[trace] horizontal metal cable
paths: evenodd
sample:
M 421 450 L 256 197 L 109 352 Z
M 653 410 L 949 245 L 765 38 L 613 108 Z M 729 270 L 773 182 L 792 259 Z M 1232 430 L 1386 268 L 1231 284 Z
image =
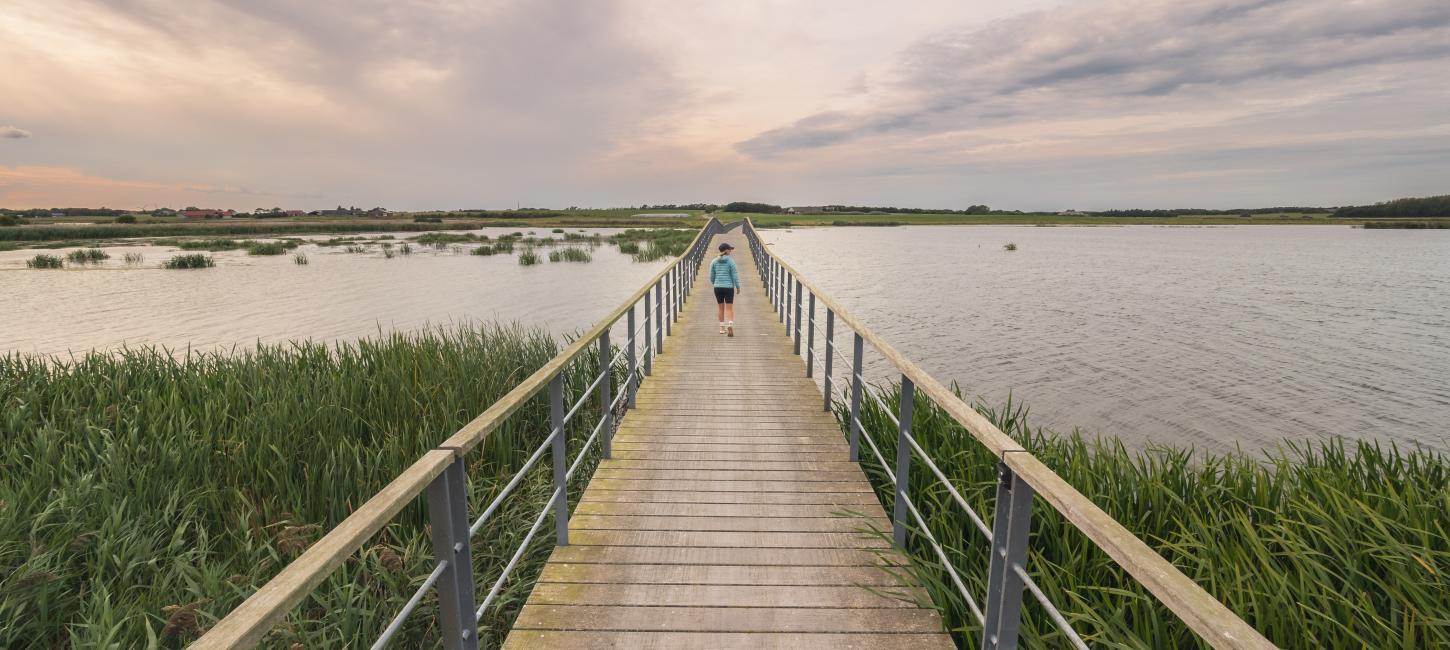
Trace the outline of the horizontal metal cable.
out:
M 553 495 L 544 506 L 524 539 L 518 548 L 502 571 L 500 576 L 476 612 L 475 617 L 476 621 L 480 620 L 485 611 L 501 590 L 510 573 L 515 566 L 551 510 L 556 500 L 560 498 L 561 489 L 555 488 Z
M 948 572 L 954 584 L 967 603 L 972 613 L 981 624 L 985 624 L 985 617 L 975 600 L 970 594 L 945 552 L 928 527 L 922 515 L 908 496 L 903 495 L 905 504 L 938 557 Z
M 380 650 L 385 647 L 426 594 L 436 583 L 449 565 L 449 561 L 442 559 L 436 566 L 424 582 L 410 598 L 371 647 L 371 650 Z
M 493 512 L 497 509 L 501 502 L 523 478 L 527 472 L 551 444 L 555 436 L 560 435 L 560 429 L 555 428 L 535 451 L 522 467 L 518 470 L 510 481 L 470 527 L 469 534 L 470 538 L 475 535 Z
M 1058 610 L 1047 598 L 1033 579 L 1029 576 L 1021 565 L 1013 564 L 1012 569 L 1023 581 L 1027 588 L 1047 611 L 1050 617 L 1070 640 L 1075 648 L 1082 650 L 1088 650 L 1088 646 L 1077 634 Z
M 882 466 L 888 479 L 894 488 L 896 481 L 894 475 L 890 470 L 891 466 L 887 464 L 884 457 L 878 448 L 865 426 L 860 422 L 859 417 L 853 421 L 860 427 L 861 437 L 866 440 Z
M 961 508 L 965 510 L 967 514 L 978 529 L 990 542 L 992 538 L 992 533 L 990 529 L 969 505 L 943 473 L 920 446 L 909 432 L 905 436 L 910 445 L 916 452 L 942 485 L 946 487 L 953 498 Z

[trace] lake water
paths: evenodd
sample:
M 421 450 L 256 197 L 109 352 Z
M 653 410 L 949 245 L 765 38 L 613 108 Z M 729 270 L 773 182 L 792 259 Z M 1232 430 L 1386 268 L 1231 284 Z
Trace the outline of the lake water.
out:
M 1031 407 L 1032 421 L 1046 427 L 1116 435 L 1135 445 L 1161 441 L 1220 450 L 1330 434 L 1450 447 L 1444 423 L 1450 422 L 1450 232 L 1374 230 L 1311 226 L 1042 228 L 999 226 L 762 230 L 775 250 L 935 377 L 999 404 L 1010 392 Z M 294 339 L 350 340 L 384 331 L 481 320 L 515 321 L 563 335 L 585 330 L 662 267 L 662 262 L 636 263 L 610 245 L 597 248 L 590 264 L 549 263 L 523 268 L 513 255 L 471 256 L 468 245 L 442 250 L 416 246 L 413 255 L 385 259 L 375 243 L 368 254 L 348 254 L 340 247 L 302 246 L 311 264 L 297 267 L 289 256 L 251 257 L 240 251 L 213 253 L 217 269 L 172 272 L 155 268 L 176 250 L 152 246 L 107 248 L 113 258 L 94 269 L 34 272 L 23 265 L 37 250 L 0 251 L 0 351 L 55 354 L 147 344 L 212 349 Z M 147 262 L 131 269 L 120 260 L 124 252 L 142 252 Z M 867 366 L 873 379 L 889 378 L 880 360 Z M 514 229 L 475 231 L 496 237 Z
M 215 258 L 216 269 L 162 270 L 158 265 L 181 251 L 169 247 L 143 246 L 106 248 L 112 258 L 97 267 L 42 271 L 25 269 L 25 261 L 40 252 L 62 256 L 71 249 L 0 251 L 0 351 L 55 354 L 149 344 L 208 350 L 295 339 L 352 340 L 386 331 L 477 321 L 510 321 L 565 334 L 586 330 L 663 267 L 664 262 L 636 263 L 609 244 L 594 249 L 592 263 L 548 263 L 524 268 L 515 255 L 471 256 L 469 243 L 440 250 L 413 244 L 414 253 L 387 259 L 376 242 L 367 253 L 346 253 L 343 248 L 306 244 L 295 250 L 309 258 L 306 267 L 295 264 L 291 253 L 279 256 L 249 256 L 243 251 L 207 253 Z M 122 261 L 123 253 L 143 253 L 146 262 L 132 269 Z M 494 237 L 516 231 L 510 228 L 467 231 Z M 396 234 L 395 247 L 416 234 Z M 619 230 L 594 229 L 587 232 L 608 235 Z M 561 237 L 539 229 L 536 237 Z
M 763 237 L 780 255 L 939 381 L 960 383 L 965 392 L 999 404 L 1010 393 L 1030 406 L 1033 423 L 1050 428 L 1116 435 L 1135 445 L 1157 440 L 1219 450 L 1329 434 L 1450 447 L 1450 233 L 1299 226 L 1185 227 L 1067 227 L 945 226 L 933 227 L 763 230 Z M 883 379 L 886 369 L 878 362 L 869 374 Z

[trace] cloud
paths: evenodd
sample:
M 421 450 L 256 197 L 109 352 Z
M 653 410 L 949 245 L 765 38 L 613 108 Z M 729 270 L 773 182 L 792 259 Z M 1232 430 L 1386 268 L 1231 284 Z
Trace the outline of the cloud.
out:
M 0 139 L 22 139 L 31 137 L 31 132 L 23 129 L 8 125 L 0 126 Z
M 1443 69 L 1450 61 L 1450 4 L 1440 0 L 1173 0 L 1109 0 L 1032 13 L 977 27 L 950 31 L 919 42 L 904 52 L 882 97 L 870 107 L 850 113 L 822 112 L 761 133 L 736 144 L 741 152 L 759 159 L 881 136 L 923 137 L 966 129 L 1068 117 L 1112 116 L 1180 108 L 1194 101 L 1237 102 L 1274 97 L 1274 91 L 1308 92 L 1331 96 L 1357 87 L 1344 84 L 1348 75 L 1387 78 L 1406 70 Z

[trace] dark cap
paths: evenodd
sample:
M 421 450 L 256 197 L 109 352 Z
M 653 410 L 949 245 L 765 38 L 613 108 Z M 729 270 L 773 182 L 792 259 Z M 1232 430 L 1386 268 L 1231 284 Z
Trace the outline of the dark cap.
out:
M 719 245 L 718 250 L 722 252 L 728 250 L 735 248 L 731 244 L 723 242 Z

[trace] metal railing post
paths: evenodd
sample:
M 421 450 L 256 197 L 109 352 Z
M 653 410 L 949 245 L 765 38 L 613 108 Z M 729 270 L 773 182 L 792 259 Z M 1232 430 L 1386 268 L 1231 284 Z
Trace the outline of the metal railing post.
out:
M 610 363 L 611 358 L 610 331 L 606 327 L 599 338 L 600 372 L 602 376 L 598 390 L 601 408 L 602 455 L 603 459 L 610 459 L 612 450 L 612 424 L 613 418 L 612 407 L 612 369 Z
M 859 420 L 861 408 L 862 394 L 862 370 L 864 346 L 864 338 L 858 333 L 854 333 L 854 349 L 852 366 L 851 385 L 849 460 L 853 462 L 859 462 L 859 456 L 861 425 Z
M 896 482 L 896 489 L 893 512 L 893 539 L 897 546 L 904 547 L 906 542 L 906 529 L 905 524 L 908 513 L 906 502 L 908 497 L 909 477 L 911 462 L 911 447 L 907 439 L 910 434 L 913 413 L 914 397 L 914 383 L 904 375 L 901 380 L 898 418 L 897 455 L 895 472 Z
M 801 354 L 802 302 L 802 282 L 797 278 L 794 287 L 794 305 L 795 309 L 794 318 L 794 327 L 793 334 L 794 338 L 793 353 L 798 356 Z
M 833 400 L 833 379 L 832 374 L 835 349 L 833 341 L 834 337 L 834 325 L 835 315 L 833 309 L 827 308 L 826 327 L 824 353 L 824 402 L 823 411 L 830 412 Z
M 629 371 L 626 383 L 627 399 L 627 409 L 637 409 L 636 397 L 637 389 L 637 373 L 638 369 L 636 353 L 636 330 L 635 305 L 632 304 L 628 311 L 627 319 L 628 341 L 627 362 Z
M 668 317 L 663 319 L 665 335 L 668 336 L 672 334 L 672 324 L 676 316 L 675 306 L 675 302 L 677 295 L 673 282 L 673 267 L 666 272 L 662 281 L 665 292 L 667 295 L 664 305 L 666 312 L 661 313 L 668 313 Z M 661 342 L 661 351 L 663 348 L 663 342 Z
M 549 383 L 549 392 L 552 430 L 557 432 L 552 444 L 553 472 L 555 495 L 556 538 L 558 546 L 568 545 L 568 535 L 569 513 L 567 498 L 567 434 L 565 430 L 563 392 L 563 373 L 561 370 Z
M 473 580 L 466 498 L 467 494 L 464 462 L 455 449 L 455 459 L 429 486 L 427 491 L 429 519 L 435 561 L 448 563 L 436 584 L 440 621 L 444 647 L 450 650 L 473 650 L 478 648 L 477 623 L 475 617 L 475 588 Z
M 664 322 L 666 319 L 664 310 L 663 295 L 663 280 L 656 282 L 655 286 L 656 338 L 656 342 L 655 349 L 657 354 L 663 353 L 664 343 Z
M 648 376 L 652 375 L 653 338 L 651 331 L 651 308 L 649 292 L 647 290 L 643 300 L 644 307 L 643 318 L 643 331 L 644 375 Z
M 1024 587 L 1023 581 L 1014 568 L 1024 566 L 1027 560 L 1034 490 L 1017 477 L 1006 464 L 998 462 L 998 483 L 993 521 L 993 533 L 985 608 L 985 618 L 981 648 L 1010 649 L 1017 646 Z
M 806 323 L 807 335 L 807 344 L 806 377 L 813 377 L 814 367 L 814 339 L 815 335 L 814 320 L 816 296 L 812 291 L 809 297 L 809 306 Z
M 787 287 L 789 282 L 789 276 L 782 265 L 779 277 L 780 283 L 777 304 L 778 322 L 786 323 L 787 314 L 788 310 L 786 308 L 788 297 Z

